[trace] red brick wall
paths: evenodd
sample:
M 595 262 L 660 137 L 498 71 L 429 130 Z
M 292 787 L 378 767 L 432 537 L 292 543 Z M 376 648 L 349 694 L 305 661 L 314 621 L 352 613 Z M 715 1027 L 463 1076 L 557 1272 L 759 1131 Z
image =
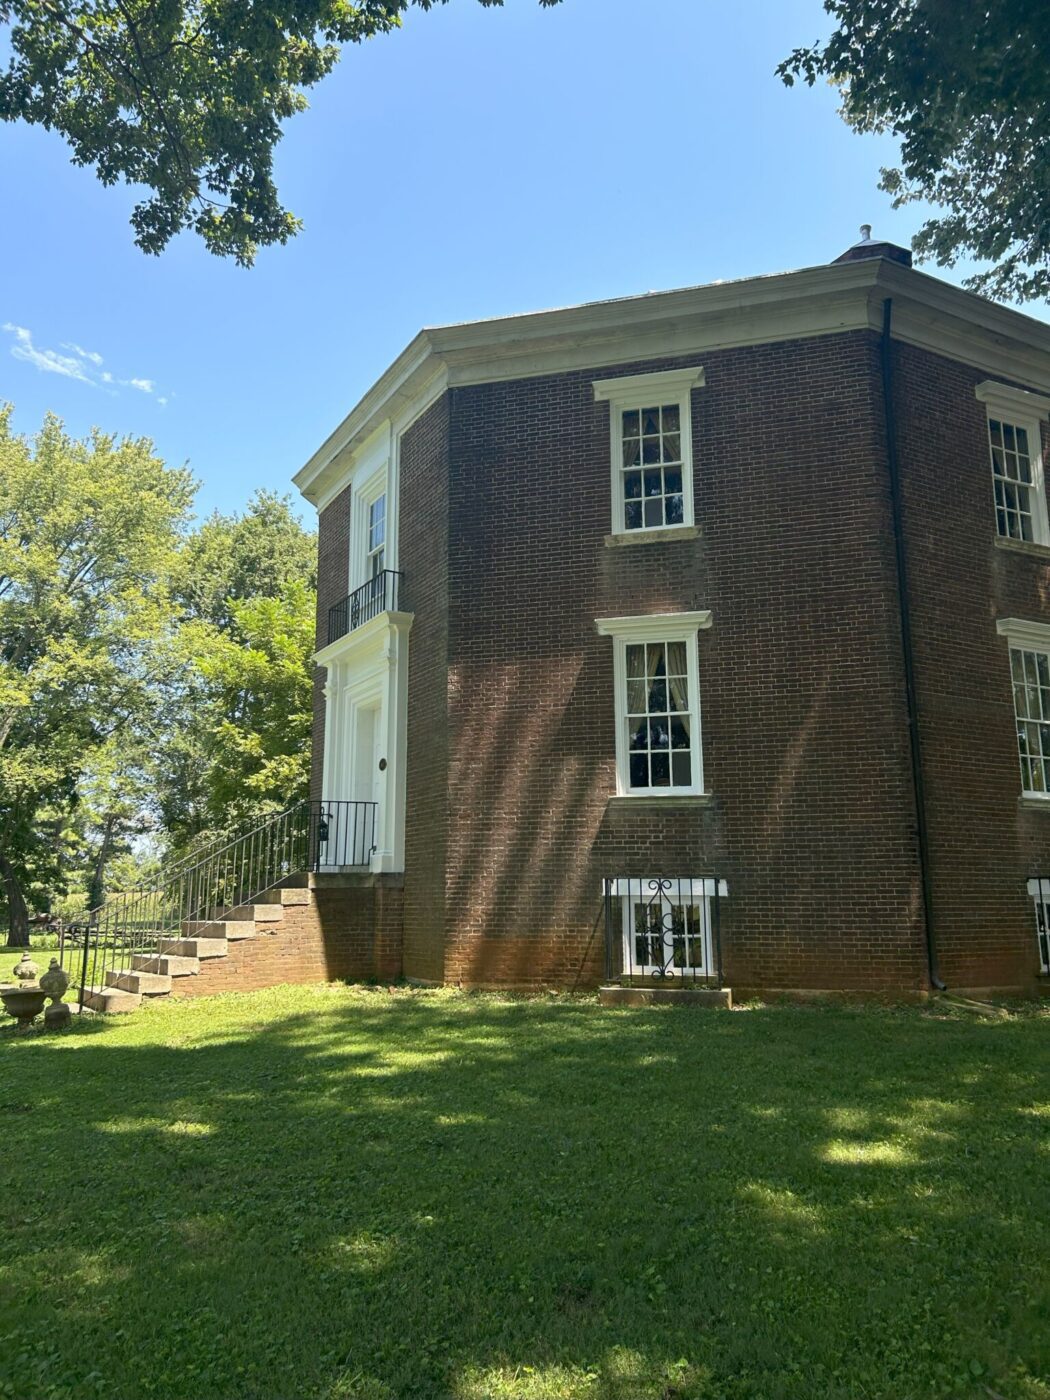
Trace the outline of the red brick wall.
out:
M 404 896 L 404 975 L 436 983 L 444 979 L 445 874 L 448 815 L 447 659 L 449 616 L 448 579 L 449 411 L 447 394 L 428 409 L 402 436 L 400 450 L 399 565 L 404 575 L 401 606 L 415 615 L 409 639 L 406 856 Z
M 945 981 L 960 988 L 1033 984 L 1038 971 L 1033 908 L 1025 889 L 1027 876 L 1050 872 L 1050 811 L 1022 807 L 1007 640 L 996 633 L 995 619 L 1009 616 L 1050 623 L 1050 551 L 1024 553 L 997 545 L 984 403 L 975 399 L 974 385 L 994 375 L 908 346 L 897 345 L 894 357 L 895 388 L 920 720 L 929 819 L 935 932 Z
M 400 877 L 324 877 L 306 903 L 286 906 L 282 920 L 270 932 L 260 932 L 253 938 L 227 942 L 227 957 L 202 960 L 200 974 L 173 979 L 173 996 L 196 996 L 228 991 L 247 991 L 288 983 L 310 983 L 335 980 L 397 980 L 402 967 Z
M 593 981 L 600 965 L 601 876 L 721 873 L 731 888 L 723 929 L 728 979 L 737 986 L 882 988 L 922 986 L 924 972 L 885 463 L 878 400 L 877 337 L 857 333 L 704 355 L 706 386 L 693 394 L 696 518 L 701 538 L 666 544 L 606 547 L 610 510 L 608 406 L 594 403 L 592 379 L 685 365 L 695 356 L 454 390 L 450 498 L 448 981 Z M 713 803 L 624 808 L 607 802 L 614 789 L 613 643 L 593 630 L 596 616 L 712 608 L 715 627 L 699 636 L 705 774 Z

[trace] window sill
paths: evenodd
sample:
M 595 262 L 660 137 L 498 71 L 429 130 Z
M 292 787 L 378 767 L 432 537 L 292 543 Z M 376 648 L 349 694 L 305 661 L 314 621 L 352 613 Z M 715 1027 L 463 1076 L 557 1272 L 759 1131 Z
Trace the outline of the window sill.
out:
M 699 527 L 692 525 L 674 525 L 645 530 L 634 530 L 612 533 L 604 536 L 605 547 L 616 547 L 651 544 L 698 538 L 700 533 Z
M 1018 807 L 1025 810 L 1037 810 L 1050 813 L 1050 796 L 1041 796 L 1033 794 L 1022 794 L 1018 799 Z
M 1000 536 L 995 536 L 996 548 L 1027 555 L 1050 563 L 1050 545 L 1034 542 L 1012 539 Z
M 611 796 L 607 799 L 607 808 L 622 810 L 630 808 L 664 808 L 677 806 L 686 807 L 701 807 L 714 805 L 715 797 L 712 792 L 693 794 L 677 794 L 669 793 L 665 795 L 641 794 L 619 794 Z

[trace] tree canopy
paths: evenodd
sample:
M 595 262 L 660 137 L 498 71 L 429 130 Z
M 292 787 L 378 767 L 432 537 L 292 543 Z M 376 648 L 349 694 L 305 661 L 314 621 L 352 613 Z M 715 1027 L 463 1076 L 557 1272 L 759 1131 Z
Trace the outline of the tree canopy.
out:
M 54 882 L 82 782 L 94 759 L 107 749 L 114 757 L 129 735 L 149 724 L 153 693 L 164 664 L 159 646 L 168 629 L 170 573 L 195 490 L 188 471 L 165 467 L 147 439 L 116 439 L 97 432 L 84 442 L 70 439 L 57 419 L 49 416 L 34 441 L 12 434 L 7 408 L 0 410 L 0 869 L 14 941 L 26 941 L 27 895 Z
M 10 56 L 0 75 L 0 118 L 39 124 L 62 133 L 72 149 L 74 163 L 93 167 L 104 185 L 124 181 L 150 191 L 131 215 L 135 241 L 146 252 L 159 253 L 181 229 L 194 229 L 211 251 L 250 266 L 260 246 L 287 242 L 301 223 L 281 202 L 273 177 L 273 154 L 284 120 L 306 108 L 304 92 L 332 70 L 342 46 L 394 30 L 411 5 L 426 11 L 447 0 L 171 0 L 0 0 L 0 23 L 7 24 Z M 486 7 L 502 5 L 502 0 L 478 0 Z
M 923 199 L 946 210 L 925 223 L 913 242 L 917 254 L 949 267 L 966 255 L 993 264 L 966 281 L 974 291 L 1021 300 L 1050 296 L 1050 70 L 1047 63 L 1047 6 L 1042 0 L 852 0 L 824 0 L 837 28 L 825 42 L 797 49 L 777 69 L 784 81 L 829 79 L 840 88 L 843 118 L 858 131 L 890 132 L 901 139 L 901 166 L 882 171 L 882 187 L 894 196 L 895 207 Z

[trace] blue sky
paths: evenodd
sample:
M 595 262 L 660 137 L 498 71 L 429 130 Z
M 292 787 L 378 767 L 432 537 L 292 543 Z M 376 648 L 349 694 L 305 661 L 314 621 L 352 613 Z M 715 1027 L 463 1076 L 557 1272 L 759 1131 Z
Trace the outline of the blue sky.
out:
M 879 167 L 894 160 L 893 141 L 853 135 L 838 118 L 833 90 L 784 89 L 772 70 L 793 47 L 819 37 L 826 23 L 820 0 L 753 0 L 727 7 L 699 0 L 571 0 L 545 11 L 532 0 L 508 0 L 502 11 L 453 0 L 445 9 L 411 16 L 402 31 L 346 51 L 335 72 L 310 94 L 311 110 L 290 122 L 277 156 L 278 188 L 306 228 L 288 247 L 264 250 L 250 272 L 210 256 L 193 236 L 183 236 L 157 259 L 135 250 L 127 220 L 135 196 L 128 188 L 102 189 L 90 171 L 73 168 L 61 138 L 21 126 L 0 126 L 0 170 L 7 208 L 0 224 L 0 398 L 15 402 L 15 427 L 31 433 L 50 408 L 79 436 L 91 427 L 151 437 L 168 462 L 188 462 L 201 482 L 200 509 L 238 509 L 258 485 L 290 491 L 291 476 L 419 327 L 827 262 L 856 239 L 859 223 L 871 222 L 877 235 L 906 243 L 923 218 L 921 208 L 894 212 L 877 187 Z

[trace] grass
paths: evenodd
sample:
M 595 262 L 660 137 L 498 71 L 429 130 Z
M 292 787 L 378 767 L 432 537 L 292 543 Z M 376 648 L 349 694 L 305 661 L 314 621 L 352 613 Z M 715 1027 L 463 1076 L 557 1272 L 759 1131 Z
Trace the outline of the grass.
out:
M 761 1008 L 732 1014 L 672 1009 L 605 1011 L 579 999 L 524 1000 L 341 988 L 293 988 L 151 1007 L 124 1021 L 96 1020 L 59 1035 L 0 1033 L 0 1211 L 0 1396 L 188 1400 L 698 1400 L 702 1397 L 966 1397 L 1044 1400 L 1050 1387 L 1050 1016 L 1028 1011 L 994 1023 L 920 1010 Z

